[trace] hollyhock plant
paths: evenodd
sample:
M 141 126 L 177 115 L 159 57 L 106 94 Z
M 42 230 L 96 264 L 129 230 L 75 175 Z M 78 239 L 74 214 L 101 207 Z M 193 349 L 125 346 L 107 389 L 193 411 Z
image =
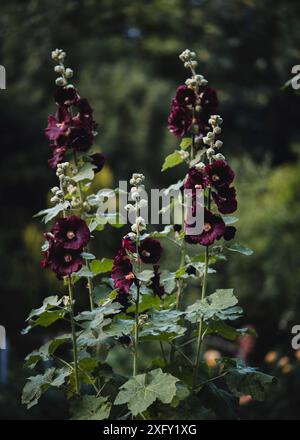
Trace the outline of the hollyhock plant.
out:
M 242 311 L 232 289 L 218 289 L 213 293 L 209 292 L 208 276 L 217 270 L 212 265 L 225 259 L 230 251 L 251 255 L 251 250 L 235 241 L 236 229 L 233 225 L 238 218 L 228 215 L 237 209 L 236 189 L 233 185 L 234 173 L 224 156 L 219 153 L 222 118 L 215 114 L 218 102 L 215 90 L 209 87 L 204 77 L 196 73 L 196 53 L 186 50 L 179 56 L 192 76 L 176 90 L 169 119 L 169 130 L 180 139 L 180 148 L 166 158 L 163 171 L 184 162 L 187 167 L 186 176 L 163 191 L 169 194 L 175 189 L 176 194 L 166 208 L 177 205 L 183 214 L 181 218 L 171 217 L 176 225 L 166 225 L 159 232 L 147 227 L 146 214 L 148 210 L 143 174 L 135 173 L 131 177 L 126 209 L 131 225 L 131 231 L 125 235 L 114 258 L 96 258 L 96 244 L 91 240 L 99 230 L 102 236 L 109 234 L 103 221 L 106 206 L 103 199 L 116 197 L 116 207 L 121 205 L 120 188 L 91 194 L 95 175 L 104 167 L 104 156 L 92 151 L 96 127 L 91 106 L 68 81 L 74 72 L 64 64 L 66 54 L 61 48 L 51 52 L 57 74 L 55 100 L 58 107 L 55 116 L 50 116 L 46 131 L 54 155 L 49 164 L 56 169 L 57 185 L 51 188 L 51 206 L 37 214 L 47 224 L 51 222 L 42 247 L 42 267 L 53 271 L 62 282 L 57 295 L 45 298 L 42 305 L 30 312 L 23 334 L 56 324 L 47 334 L 54 337 L 26 356 L 26 368 L 37 371 L 28 377 L 22 393 L 22 402 L 30 409 L 48 389 L 60 390 L 69 406 L 71 420 L 133 420 L 194 419 L 239 418 L 237 403 L 239 396 L 251 394 L 251 399 L 263 399 L 275 379 L 243 363 L 241 359 L 230 358 L 225 339 L 229 340 L 230 350 L 238 352 L 238 340 L 255 330 L 234 327 L 233 322 L 241 317 Z M 194 213 L 204 208 L 204 228 L 198 235 L 189 235 L 189 223 L 196 223 Z M 208 334 L 211 349 L 219 349 L 218 362 L 208 363 L 202 351 Z M 191 198 L 187 203 L 181 192 L 188 192 Z M 121 212 L 112 212 L 109 218 L 119 218 Z M 194 216 L 189 222 L 189 207 Z M 198 189 L 204 193 L 200 199 Z M 71 328 L 66 332 L 66 322 Z
M 74 216 L 70 216 L 58 219 L 52 229 L 52 233 L 56 242 L 66 249 L 72 249 L 76 250 L 81 249 L 81 250 L 86 246 L 90 239 L 90 232 L 84 220 L 77 216 L 73 215 Z

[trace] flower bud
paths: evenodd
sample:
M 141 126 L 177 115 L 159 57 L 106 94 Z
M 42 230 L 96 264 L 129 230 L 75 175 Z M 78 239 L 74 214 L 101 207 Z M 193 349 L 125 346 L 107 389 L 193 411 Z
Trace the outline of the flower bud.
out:
M 55 194 L 59 191 L 59 187 L 55 186 L 56 187 L 51 188 L 51 192 L 54 194 Z
M 206 152 L 208 158 L 212 158 L 214 156 L 215 152 L 213 148 L 208 148 Z
M 214 147 L 218 149 L 222 147 L 223 143 L 222 141 L 218 140 L 217 140 L 214 145 Z
M 182 159 L 185 160 L 189 158 L 189 153 L 187 151 L 181 150 L 180 149 L 179 153 Z
M 63 191 L 59 190 L 56 192 L 56 197 L 61 198 L 65 197 L 64 196 L 64 195 Z
M 223 156 L 221 153 L 217 153 L 214 157 L 215 160 L 225 160 L 224 154 Z
M 71 78 L 73 75 L 73 70 L 71 68 L 67 68 L 65 71 L 65 74 L 66 78 Z
M 220 134 L 222 130 L 221 129 L 219 126 L 215 126 L 217 127 L 214 127 L 213 132 L 216 134 Z
M 56 196 L 54 196 L 49 200 L 53 203 L 58 203 L 60 201 L 58 197 Z
M 64 66 L 58 65 L 57 64 L 54 68 L 54 71 L 57 73 L 61 74 L 65 72 L 65 70 Z
M 56 85 L 61 86 L 65 86 L 67 83 L 66 79 L 62 77 L 58 77 L 55 81 Z
M 199 162 L 199 163 L 195 165 L 195 168 L 200 170 L 204 170 L 206 166 L 203 162 Z

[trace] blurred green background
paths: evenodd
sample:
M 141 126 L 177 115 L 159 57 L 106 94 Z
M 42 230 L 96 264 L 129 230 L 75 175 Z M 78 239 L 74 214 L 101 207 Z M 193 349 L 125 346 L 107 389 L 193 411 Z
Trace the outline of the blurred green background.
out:
M 300 192 L 300 131 L 299 120 L 300 98 L 292 89 L 283 91 L 281 87 L 291 76 L 291 67 L 300 62 L 300 5 L 299 1 L 238 0 L 227 2 L 216 0 L 80 0 L 0 1 L 0 64 L 5 65 L 7 76 L 7 90 L 0 90 L 1 204 L 0 252 L 1 256 L 0 296 L 0 323 L 6 327 L 9 345 L 5 355 L 1 354 L 0 418 L 63 418 L 67 416 L 64 403 L 51 393 L 42 399 L 42 405 L 28 412 L 20 406 L 20 391 L 27 373 L 22 368 L 22 358 L 48 336 L 35 332 L 26 336 L 19 335 L 30 309 L 39 306 L 43 298 L 63 290 L 52 275 L 39 269 L 40 249 L 44 227 L 31 216 L 48 204 L 50 187 L 55 184 L 55 173 L 46 165 L 51 152 L 43 132 L 48 114 L 54 111 L 53 93 L 55 76 L 50 53 L 53 48 L 64 48 L 67 53 L 67 64 L 75 70 L 74 83 L 92 104 L 100 128 L 96 146 L 107 156 L 107 166 L 97 177 L 96 187 L 115 185 L 119 179 L 127 180 L 133 171 L 146 174 L 148 187 L 162 188 L 176 181 L 185 171 L 183 167 L 162 174 L 160 170 L 164 156 L 177 147 L 176 139 L 167 132 L 166 122 L 171 98 L 176 87 L 185 81 L 186 73 L 177 55 L 186 48 L 196 51 L 200 60 L 199 71 L 218 89 L 224 123 L 223 135 L 225 155 L 236 168 L 240 218 L 237 240 L 252 247 L 255 252 L 250 258 L 232 254 L 228 262 L 221 264 L 210 286 L 234 287 L 246 312 L 244 323 L 255 326 L 259 336 L 247 360 L 273 373 L 281 380 L 264 404 L 248 403 L 241 406 L 241 418 L 300 419 L 300 363 L 291 347 L 291 327 L 300 323 Z M 120 239 L 125 230 L 108 230 L 104 233 L 99 233 L 95 248 L 98 255 L 112 258 L 118 248 Z M 8 360 L 8 378 L 4 372 Z

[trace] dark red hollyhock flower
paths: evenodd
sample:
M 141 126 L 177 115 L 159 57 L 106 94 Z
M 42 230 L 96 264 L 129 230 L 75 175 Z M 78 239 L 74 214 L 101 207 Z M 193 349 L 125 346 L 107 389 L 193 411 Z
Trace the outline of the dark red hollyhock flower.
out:
M 147 264 L 154 264 L 158 263 L 162 253 L 162 248 L 160 242 L 156 239 L 149 237 L 148 237 L 143 240 L 141 240 L 139 250 L 139 254 L 141 258 L 142 261 Z
M 50 115 L 48 117 L 48 125 L 45 130 L 46 136 L 52 141 L 57 141 L 61 136 L 65 137 L 69 132 L 71 124 L 71 115 L 68 110 L 66 106 L 59 106 L 58 110 L 55 115 L 56 116 Z
M 207 186 L 207 181 L 204 173 L 202 170 L 195 168 L 197 167 L 192 167 L 189 171 L 186 179 L 184 183 L 184 188 L 187 189 L 197 189 L 195 188 L 203 189 Z
M 96 153 L 90 156 L 90 157 L 92 164 L 96 167 L 94 171 L 97 173 L 101 171 L 105 163 L 105 157 L 100 153 Z
M 165 294 L 165 290 L 163 285 L 160 284 L 160 267 L 157 263 L 153 266 L 154 276 L 151 280 L 151 285 L 150 283 L 149 288 L 153 290 L 154 295 L 159 295 L 157 296 L 161 297 Z
M 224 239 L 227 241 L 231 240 L 235 237 L 236 229 L 235 227 L 231 226 L 226 226 L 226 227 L 224 235 Z
M 69 87 L 57 87 L 54 94 L 55 102 L 59 105 L 69 106 L 74 105 L 76 104 L 79 98 L 79 96 L 76 89 L 72 86 L 67 86 Z
M 68 150 L 64 147 L 60 147 L 55 145 L 53 145 L 53 154 L 52 158 L 48 160 L 48 162 L 51 168 L 56 168 L 58 164 L 64 161 L 65 153 Z
M 220 239 L 224 235 L 226 227 L 223 219 L 219 216 L 215 215 L 209 210 L 205 209 L 204 214 L 204 223 L 203 232 L 198 235 L 186 235 L 186 241 L 189 243 L 194 244 L 198 243 L 205 246 L 208 246 L 214 243 L 215 241 Z
M 56 241 L 62 246 L 66 249 L 81 250 L 86 246 L 89 241 L 90 237 L 90 233 L 89 229 L 84 220 L 77 216 L 70 216 L 58 219 L 53 227 L 51 232 L 52 232 Z
M 93 143 L 94 137 L 92 133 L 88 127 L 78 125 L 77 127 L 73 127 L 71 130 L 67 140 L 67 147 L 72 149 L 76 151 L 88 151 L 92 145 Z
M 184 137 L 188 132 L 192 124 L 192 114 L 190 110 L 182 106 L 178 106 L 175 100 L 173 100 L 172 105 L 171 111 L 168 118 L 168 128 L 170 132 L 174 134 L 177 138 Z
M 86 127 L 90 130 L 92 131 L 96 129 L 97 124 L 96 123 L 93 119 L 93 110 L 88 101 L 86 98 L 81 98 L 77 101 L 76 106 L 78 109 L 78 115 L 74 117 L 74 121 L 80 126 L 82 125 Z
M 180 106 L 185 106 L 190 105 L 194 106 L 195 105 L 196 97 L 194 90 L 191 89 L 185 85 L 182 85 L 177 88 L 175 99 L 176 103 Z
M 130 238 L 131 237 L 125 236 L 122 241 L 122 248 L 125 250 L 127 250 L 132 253 L 136 253 L 136 246 L 135 242 Z
M 82 266 L 83 262 L 83 258 L 81 256 L 81 250 L 66 249 L 56 242 L 54 236 L 50 234 L 45 234 L 46 239 L 49 241 L 49 246 L 47 250 L 43 252 L 44 258 L 41 262 L 41 267 L 46 268 L 50 268 L 57 275 L 58 279 L 62 279 L 63 277 L 71 274 L 78 271 Z
M 224 186 L 219 188 L 217 193 L 215 192 L 212 193 L 213 200 L 214 200 L 217 206 L 219 211 L 223 214 L 229 214 L 234 212 L 237 208 L 236 191 L 234 187 L 233 187 Z
M 212 186 L 218 189 L 223 186 L 229 186 L 232 182 L 234 180 L 235 174 L 231 167 L 230 167 L 226 161 L 222 160 L 217 160 L 209 164 L 206 165 L 205 169 L 209 182 Z
M 125 293 L 129 293 L 130 288 L 133 282 L 135 277 L 133 272 L 133 268 L 129 258 L 122 248 L 120 249 L 114 260 L 111 274 L 114 284 L 114 288 L 120 290 Z
M 204 91 L 200 94 L 200 98 L 202 110 L 202 113 L 205 120 L 207 122 L 210 116 L 217 113 L 219 104 L 216 90 L 215 89 L 210 87 L 206 87 Z

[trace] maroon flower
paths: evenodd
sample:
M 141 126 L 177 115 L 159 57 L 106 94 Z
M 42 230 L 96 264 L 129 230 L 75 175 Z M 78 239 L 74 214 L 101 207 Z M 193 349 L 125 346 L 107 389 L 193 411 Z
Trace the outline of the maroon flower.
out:
M 48 125 L 45 130 L 46 136 L 52 141 L 57 141 L 61 136 L 66 137 L 69 132 L 70 127 L 71 123 L 71 115 L 68 110 L 65 106 L 60 106 L 56 112 L 55 116 L 49 114 L 48 121 Z
M 46 268 L 50 268 L 57 275 L 58 279 L 61 279 L 65 276 L 71 275 L 72 273 L 76 272 L 81 268 L 83 263 L 83 259 L 81 256 L 81 250 L 67 249 L 63 247 L 57 242 L 52 234 L 44 234 L 49 243 L 49 246 L 47 250 L 43 252 L 44 258 L 41 262 L 41 267 Z
M 204 91 L 200 94 L 200 98 L 202 110 L 202 114 L 206 122 L 207 122 L 210 116 L 214 114 L 218 111 L 218 104 L 219 104 L 216 90 L 210 87 L 206 87 Z
M 129 258 L 122 248 L 120 249 L 114 260 L 111 274 L 114 284 L 114 288 L 120 290 L 125 293 L 129 293 L 130 288 L 135 278 L 132 265 Z
M 234 187 L 223 186 L 218 189 L 218 192 L 214 192 L 213 191 L 212 196 L 217 206 L 219 211 L 223 214 L 229 214 L 234 212 L 237 208 L 236 191 Z
M 224 235 L 224 239 L 227 241 L 228 241 L 234 238 L 234 236 L 235 238 L 236 228 L 232 226 L 226 226 Z
M 208 246 L 214 243 L 215 241 L 220 239 L 224 235 L 226 227 L 224 222 L 220 216 L 215 215 L 209 210 L 205 209 L 204 214 L 204 221 L 203 232 L 198 235 L 186 235 L 186 241 L 189 243 L 194 244 L 198 243 L 205 246 Z
M 68 106 L 76 104 L 79 98 L 79 96 L 76 89 L 72 86 L 67 86 L 69 87 L 58 87 L 55 91 L 54 97 L 57 104 L 61 106 L 61 105 Z
M 125 250 L 127 250 L 132 253 L 136 253 L 136 245 L 135 243 L 129 236 L 125 236 L 122 241 L 122 248 Z
M 78 126 L 72 128 L 66 142 L 67 147 L 72 149 L 76 151 L 88 151 L 92 145 L 93 143 L 94 137 L 90 129 L 83 125 L 79 125 L 78 123 Z
M 143 240 L 141 240 L 139 250 L 139 254 L 143 263 L 150 264 L 157 264 L 161 256 L 162 250 L 162 249 L 161 245 L 159 241 L 153 238 L 148 237 Z
M 71 216 L 67 217 L 58 219 L 52 229 L 52 232 L 56 241 L 62 246 L 66 249 L 81 250 L 86 246 L 90 238 L 90 232 L 84 220 L 76 216 Z
M 56 168 L 58 164 L 64 161 L 65 153 L 68 150 L 64 147 L 61 147 L 53 145 L 53 154 L 52 158 L 48 160 L 48 162 L 51 168 Z
M 205 175 L 203 171 L 194 167 L 193 167 L 189 170 L 186 180 L 185 178 L 184 187 L 186 189 L 194 189 L 198 188 L 199 189 L 203 189 L 205 188 L 207 183 Z
M 214 187 L 218 189 L 223 186 L 229 186 L 232 182 L 234 180 L 235 174 L 231 167 L 230 167 L 226 161 L 222 160 L 216 160 L 211 164 L 207 164 L 205 170 L 210 184 Z
M 97 173 L 101 171 L 105 163 L 105 157 L 100 153 L 94 153 L 96 154 L 92 154 L 90 157 L 92 164 L 96 166 L 95 171 Z
M 191 89 L 185 85 L 182 85 L 177 88 L 175 99 L 175 100 L 179 107 L 180 106 L 185 106 L 190 105 L 194 106 L 195 105 L 196 97 L 194 90 Z
M 157 296 L 161 297 L 165 294 L 165 290 L 163 285 L 161 285 L 160 280 L 160 266 L 157 264 L 153 265 L 154 275 L 152 279 L 151 278 L 151 283 L 149 286 L 149 288 L 153 290 L 154 295 L 159 295 Z
M 168 118 L 168 130 L 172 133 L 177 137 L 184 137 L 188 132 L 192 124 L 192 114 L 190 110 L 182 106 L 178 106 L 175 100 L 173 100 L 171 111 Z

